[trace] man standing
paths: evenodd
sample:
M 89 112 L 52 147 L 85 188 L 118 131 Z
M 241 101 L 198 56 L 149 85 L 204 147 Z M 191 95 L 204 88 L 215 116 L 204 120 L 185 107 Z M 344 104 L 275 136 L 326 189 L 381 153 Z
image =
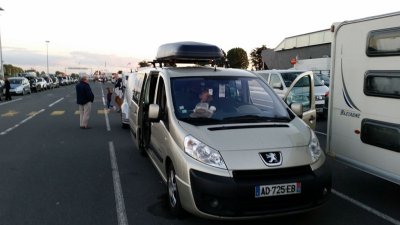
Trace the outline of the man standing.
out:
M 6 102 L 8 100 L 12 100 L 10 91 L 11 87 L 10 82 L 7 77 L 6 79 L 5 77 L 5 98 Z
M 82 75 L 80 82 L 76 85 L 77 103 L 79 105 L 80 119 L 80 128 L 83 129 L 89 129 L 88 122 L 91 110 L 92 103 L 94 99 L 94 96 L 91 89 L 86 75 Z

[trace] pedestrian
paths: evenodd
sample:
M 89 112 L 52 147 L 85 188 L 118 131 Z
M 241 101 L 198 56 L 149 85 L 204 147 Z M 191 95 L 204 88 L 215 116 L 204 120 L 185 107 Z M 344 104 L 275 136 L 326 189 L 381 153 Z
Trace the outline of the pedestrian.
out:
M 115 86 L 114 91 L 116 95 L 115 98 L 116 105 L 118 105 L 117 113 L 121 111 L 121 107 L 123 98 L 124 89 L 122 77 L 122 71 L 118 71 L 118 77 Z
M 112 107 L 111 103 L 112 95 L 112 91 L 110 87 L 107 87 L 107 109 L 110 109 Z
M 77 103 L 79 105 L 80 119 L 80 128 L 83 129 L 89 129 L 88 123 L 90 115 L 92 105 L 94 98 L 93 92 L 92 91 L 88 82 L 87 76 L 83 75 L 81 78 L 80 82 L 76 85 Z
M 12 100 L 10 91 L 11 87 L 10 82 L 6 76 L 5 81 L 5 98 L 6 102 L 8 100 Z

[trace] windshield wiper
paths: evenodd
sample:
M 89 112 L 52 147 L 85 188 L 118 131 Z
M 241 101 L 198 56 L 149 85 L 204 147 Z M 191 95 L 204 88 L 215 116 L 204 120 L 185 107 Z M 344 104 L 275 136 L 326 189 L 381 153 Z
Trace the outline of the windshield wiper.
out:
M 266 117 L 254 115 L 243 115 L 245 116 L 228 117 L 224 118 L 223 121 L 224 122 L 235 122 L 239 123 L 256 122 L 289 122 L 290 120 L 290 118 L 284 117 Z
M 220 120 L 211 118 L 205 118 L 201 117 L 197 118 L 185 117 L 187 118 L 179 118 L 179 120 L 190 124 L 198 126 L 199 125 L 207 125 L 220 124 Z

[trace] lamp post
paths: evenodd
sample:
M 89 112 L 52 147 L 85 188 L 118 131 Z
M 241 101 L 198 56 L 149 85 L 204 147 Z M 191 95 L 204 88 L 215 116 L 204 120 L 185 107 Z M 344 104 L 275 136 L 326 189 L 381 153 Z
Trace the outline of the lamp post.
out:
M 48 45 L 50 41 L 46 40 L 47 52 L 47 75 L 49 75 L 49 70 L 48 57 Z
M 0 74 L 3 79 L 4 79 L 4 71 L 3 60 L 2 51 L 1 36 L 1 32 L 0 34 L 0 56 L 1 60 L 0 62 L 1 66 L 0 70 L 1 68 L 1 74 Z M 0 11 L 4 11 L 4 9 L 0 7 Z

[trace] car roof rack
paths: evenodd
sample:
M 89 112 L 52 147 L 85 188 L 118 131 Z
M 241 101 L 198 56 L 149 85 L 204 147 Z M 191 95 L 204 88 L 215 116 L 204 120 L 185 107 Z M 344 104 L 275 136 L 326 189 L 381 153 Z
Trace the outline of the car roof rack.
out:
M 157 53 L 156 58 L 153 62 L 153 66 L 156 63 L 162 63 L 166 64 L 173 65 L 177 63 L 190 63 L 207 62 L 211 64 L 214 61 L 219 60 L 224 57 L 222 50 L 218 47 L 214 45 L 204 43 L 196 42 L 181 42 L 169 43 L 161 45 L 158 49 Z

